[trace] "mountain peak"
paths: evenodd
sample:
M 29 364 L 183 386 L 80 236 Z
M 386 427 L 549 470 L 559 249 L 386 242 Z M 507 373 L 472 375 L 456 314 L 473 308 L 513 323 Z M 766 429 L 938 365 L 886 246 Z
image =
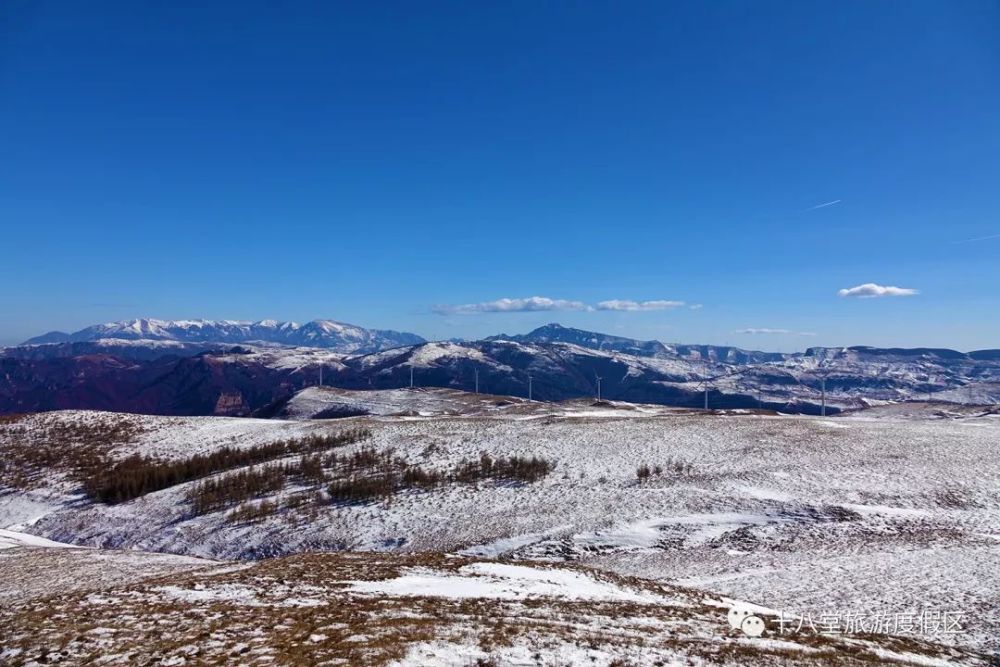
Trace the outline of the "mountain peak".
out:
M 255 322 L 240 320 L 164 320 L 149 318 L 137 318 L 90 326 L 71 334 L 53 332 L 27 340 L 24 345 L 39 345 L 53 343 L 87 342 L 111 339 L 126 340 L 173 341 L 184 343 L 233 344 L 259 342 L 288 346 L 322 347 L 344 353 L 363 353 L 422 343 L 425 339 L 411 333 L 372 329 L 330 320 L 315 320 L 305 325 L 271 319 L 266 319 Z

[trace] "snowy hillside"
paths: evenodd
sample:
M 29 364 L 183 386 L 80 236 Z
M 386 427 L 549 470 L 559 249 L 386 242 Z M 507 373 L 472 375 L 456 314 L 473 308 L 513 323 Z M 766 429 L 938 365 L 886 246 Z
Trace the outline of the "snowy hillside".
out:
M 311 387 L 297 393 L 285 403 L 274 408 L 274 416 L 291 419 L 324 419 L 368 415 L 452 416 L 463 415 L 468 416 L 492 414 L 526 405 L 527 400 L 481 394 L 474 394 L 457 390 L 425 388 L 361 391 L 342 390 L 330 387 Z
M 885 636 L 852 638 L 786 629 L 780 638 L 753 639 L 730 627 L 726 617 L 731 603 L 694 590 L 568 566 L 512 564 L 432 554 L 311 554 L 239 565 L 142 553 L 30 548 L 17 549 L 0 559 L 0 572 L 18 575 L 19 596 L 0 608 L 0 661 L 14 665 L 50 663 L 129 665 L 154 659 L 160 664 L 324 664 L 453 667 L 469 665 L 593 665 L 597 667 L 670 664 L 721 665 L 867 665 L 880 662 L 898 665 L 985 665 L 982 655 L 925 641 Z M 751 607 L 777 633 L 778 621 L 768 609 Z M 101 575 L 97 579 L 66 576 L 74 572 Z
M 982 608 L 1000 608 L 1000 590 L 991 574 L 1000 571 L 1000 469 L 994 449 L 1000 438 L 1000 416 L 979 412 L 952 419 L 878 417 L 818 418 L 630 410 L 614 405 L 570 408 L 540 403 L 502 408 L 491 416 L 360 417 L 330 421 L 298 421 L 126 416 L 72 412 L 18 418 L 0 427 L 0 445 L 8 488 L 0 497 L 0 526 L 61 542 L 101 548 L 134 548 L 208 558 L 255 558 L 319 550 L 463 553 L 468 557 L 581 564 L 615 573 L 677 584 L 798 614 L 840 610 L 871 615 L 905 613 L 939 604 L 962 614 L 962 633 L 934 635 L 933 641 L 976 650 L 998 650 L 999 622 Z M 360 429 L 368 433 L 360 441 L 321 453 L 337 455 L 309 478 L 293 472 L 281 486 L 240 501 L 197 512 L 192 503 L 205 481 L 184 482 L 111 506 L 82 498 L 80 476 L 89 464 L 84 452 L 99 450 L 116 462 L 136 453 L 171 462 L 234 447 L 244 450 Z M 367 460 L 436 481 L 364 501 L 335 501 L 345 465 Z M 486 453 L 492 461 L 541 459 L 555 467 L 541 476 L 518 482 L 484 476 L 466 480 L 458 473 Z M 331 396 L 324 389 L 301 396 L 307 413 Z M 287 456 L 240 470 L 260 470 L 277 463 L 299 466 L 300 455 Z M 209 477 L 221 482 L 238 472 L 230 470 Z M 415 580 L 382 593 L 396 596 Z M 114 441 L 102 446 L 101 433 L 114 433 Z

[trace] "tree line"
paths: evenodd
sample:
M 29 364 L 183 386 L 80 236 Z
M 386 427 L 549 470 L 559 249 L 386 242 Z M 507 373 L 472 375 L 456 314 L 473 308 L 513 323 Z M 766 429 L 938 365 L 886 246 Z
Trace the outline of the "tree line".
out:
M 317 434 L 244 448 L 224 447 L 207 454 L 198 454 L 182 460 L 163 461 L 136 454 L 107 467 L 93 470 L 84 481 L 84 490 L 91 499 L 108 504 L 125 502 L 147 494 L 228 470 L 250 466 L 298 454 L 306 454 L 356 443 L 370 436 L 370 430 L 356 429 L 335 434 Z

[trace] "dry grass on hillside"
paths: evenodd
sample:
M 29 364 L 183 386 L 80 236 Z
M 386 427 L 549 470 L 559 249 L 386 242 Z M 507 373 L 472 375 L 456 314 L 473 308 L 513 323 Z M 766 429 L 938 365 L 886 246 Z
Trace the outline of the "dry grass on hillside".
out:
M 876 647 L 916 661 L 927 657 L 960 659 L 975 665 L 975 656 L 907 640 L 856 636 L 850 643 L 834 637 L 800 634 L 781 642 L 757 642 L 727 628 L 723 610 L 707 605 L 700 594 L 650 582 L 568 567 L 558 571 L 583 573 L 597 582 L 663 601 L 657 603 L 597 600 L 573 600 L 541 596 L 516 599 L 371 595 L 350 591 L 351 582 L 389 580 L 414 572 L 443 577 L 456 576 L 474 560 L 437 554 L 341 554 L 303 554 L 241 566 L 194 569 L 94 590 L 27 598 L 0 610 L 0 658 L 13 666 L 59 660 L 74 664 L 180 664 L 381 665 L 406 657 L 414 646 L 445 643 L 474 656 L 468 664 L 504 664 L 503 653 L 518 645 L 535 657 L 537 664 L 562 664 L 551 660 L 561 646 L 594 658 L 593 664 L 617 665 L 666 664 L 675 659 L 726 665 L 867 665 L 887 662 Z M 39 558 L 44 551 L 24 549 L 15 558 Z M 94 552 L 72 550 L 73 558 L 89 558 Z
M 80 414 L 70 421 L 59 414 L 11 415 L 0 418 L 0 485 L 20 489 L 30 489 L 42 486 L 53 470 L 64 471 L 72 479 L 81 483 L 107 465 L 108 456 L 115 446 L 133 441 L 147 429 L 142 417 L 122 414 L 93 412 Z

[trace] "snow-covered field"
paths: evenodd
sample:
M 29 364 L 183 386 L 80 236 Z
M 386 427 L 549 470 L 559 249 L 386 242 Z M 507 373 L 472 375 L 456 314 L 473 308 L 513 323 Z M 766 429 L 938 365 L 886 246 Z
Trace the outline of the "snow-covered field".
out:
M 346 416 L 353 415 L 446 416 L 467 415 L 490 415 L 530 405 L 526 399 L 471 393 L 453 389 L 425 388 L 355 391 L 326 387 L 311 387 L 296 393 L 282 411 L 282 415 L 291 419 L 310 419 L 333 413 Z
M 259 561 L 237 566 L 152 554 L 24 547 L 9 551 L 0 561 L 3 572 L 35 573 L 19 596 L 0 607 L 0 660 L 5 664 L 187 664 L 296 665 L 315 664 L 444 666 L 489 665 L 754 665 L 869 665 L 875 662 L 916 666 L 984 665 L 987 659 L 980 654 L 908 638 L 883 636 L 850 637 L 781 630 L 767 610 L 751 607 L 777 636 L 752 639 L 729 625 L 731 600 L 717 599 L 697 591 L 570 566 L 517 565 L 437 554 L 309 554 Z M 43 572 L 102 573 L 102 580 L 87 576 L 53 596 Z M 147 561 L 147 576 L 137 576 L 140 562 Z
M 553 473 L 537 482 L 520 484 L 490 480 L 405 491 L 379 503 L 284 509 L 258 523 L 235 523 L 222 512 L 193 517 L 183 484 L 116 506 L 95 505 L 79 496 L 78 484 L 57 469 L 49 472 L 44 484 L 0 493 L 0 526 L 61 542 L 91 547 L 137 549 L 213 559 L 248 558 L 316 551 L 451 553 L 521 565 L 571 563 L 744 600 L 809 619 L 946 615 L 960 626 L 908 636 L 991 654 L 1000 653 L 1000 415 L 972 411 L 945 417 L 887 409 L 828 419 L 728 413 L 713 415 L 607 406 L 538 404 L 504 409 L 491 416 L 384 416 L 316 422 L 142 417 L 142 431 L 111 450 L 117 459 L 134 452 L 175 459 L 225 446 L 247 446 L 317 432 L 337 432 L 362 425 L 372 431 L 369 439 L 344 451 L 373 446 L 428 469 L 446 470 L 480 455 L 542 457 L 557 463 Z M 414 567 L 377 583 L 351 585 L 354 593 L 407 598 L 438 589 L 464 591 L 472 597 L 519 605 L 537 582 L 520 570 L 464 563 L 442 574 Z M 559 590 L 577 590 L 587 604 L 607 604 L 616 593 L 581 584 L 574 572 L 543 581 L 546 596 L 565 601 Z M 405 664 L 447 664 L 454 645 L 435 635 L 395 658 Z M 0 425 L 0 448 L 31 445 L 8 435 L 13 427 L 48 420 L 113 419 L 117 416 L 74 412 L 34 416 L 13 426 Z M 279 499 L 308 489 L 293 485 L 276 495 Z M 636 470 L 645 464 L 655 472 L 640 482 Z

